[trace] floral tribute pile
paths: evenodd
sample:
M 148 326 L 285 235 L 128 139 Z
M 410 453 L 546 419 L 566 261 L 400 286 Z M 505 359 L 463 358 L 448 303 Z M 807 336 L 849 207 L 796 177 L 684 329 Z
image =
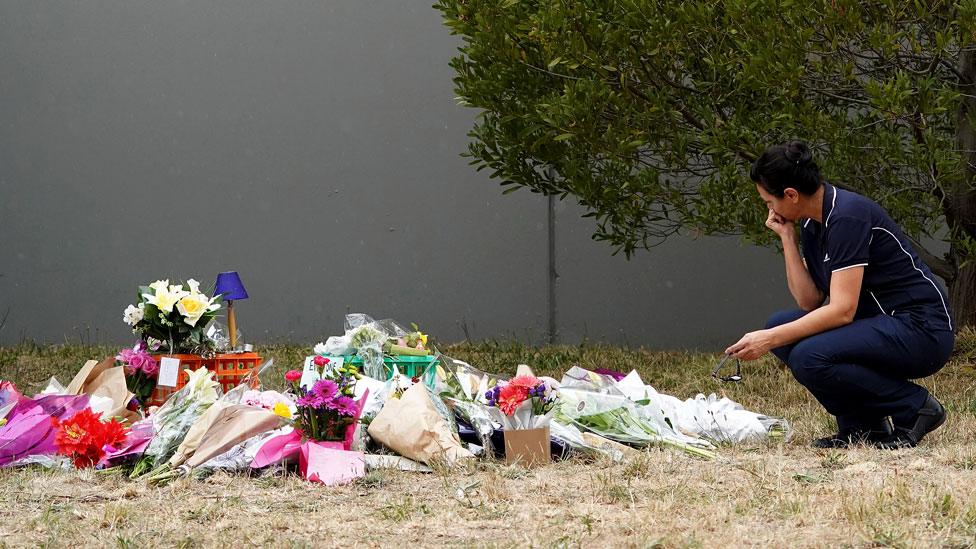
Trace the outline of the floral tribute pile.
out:
M 182 285 L 161 280 L 142 288 L 139 304 L 127 307 L 124 320 L 142 335 L 138 343 L 99 363 L 89 361 L 66 388 L 53 380 L 45 390 L 31 398 L 20 393 L 12 383 L 0 381 L 0 468 L 30 464 L 64 468 L 118 468 L 137 480 L 159 485 L 181 477 L 203 478 L 219 470 L 249 474 L 295 471 L 308 481 L 334 485 L 362 476 L 368 467 L 396 467 L 407 470 L 430 470 L 429 465 L 452 464 L 479 456 L 488 459 L 503 458 L 512 431 L 543 430 L 556 458 L 579 453 L 624 457 L 618 448 L 664 445 L 703 459 L 713 459 L 716 445 L 729 441 L 730 428 L 738 429 L 734 442 L 789 435 L 785 421 L 749 412 L 730 401 L 679 401 L 643 384 L 634 372 L 601 374 L 574 366 L 559 380 L 534 375 L 522 365 L 514 378 L 484 373 L 471 365 L 435 352 L 424 333 L 400 331 L 392 321 L 364 322 L 365 314 L 347 320 L 347 335 L 317 346 L 304 364 L 274 377 L 257 372 L 235 388 L 224 391 L 213 370 L 184 370 L 189 380 L 159 407 L 138 406 L 154 389 L 161 365 L 151 353 L 206 348 L 208 336 L 201 331 L 219 311 L 219 296 L 207 297 L 192 278 Z M 436 353 L 423 376 L 368 376 L 365 363 L 348 360 L 362 351 Z M 706 415 L 724 420 L 721 433 L 700 419 Z M 276 387 L 259 387 L 262 380 Z

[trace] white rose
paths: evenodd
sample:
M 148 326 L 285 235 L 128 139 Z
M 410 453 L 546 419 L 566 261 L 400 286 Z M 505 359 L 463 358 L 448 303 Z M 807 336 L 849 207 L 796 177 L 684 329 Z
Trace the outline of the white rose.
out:
M 125 310 L 123 314 L 123 319 L 125 323 L 133 327 L 141 321 L 144 317 L 144 305 L 140 303 L 138 307 L 130 304 Z

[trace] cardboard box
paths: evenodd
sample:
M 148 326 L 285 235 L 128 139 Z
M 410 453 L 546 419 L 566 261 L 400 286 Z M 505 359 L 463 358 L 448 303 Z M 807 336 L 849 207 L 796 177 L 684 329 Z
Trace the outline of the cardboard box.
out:
M 532 429 L 509 429 L 504 431 L 504 436 L 506 463 L 516 463 L 529 467 L 551 463 L 550 431 L 548 425 L 542 428 Z

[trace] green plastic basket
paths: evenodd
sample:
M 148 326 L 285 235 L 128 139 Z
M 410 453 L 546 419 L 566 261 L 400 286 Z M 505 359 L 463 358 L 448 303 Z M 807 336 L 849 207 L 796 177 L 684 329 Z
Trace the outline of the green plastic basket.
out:
M 408 377 L 419 379 L 429 387 L 433 388 L 436 380 L 436 369 L 439 361 L 435 355 L 420 356 L 400 355 L 385 355 L 384 362 L 387 380 L 393 377 L 394 365 L 400 373 Z M 356 366 L 361 372 L 363 368 L 363 359 L 357 355 L 344 355 L 344 363 Z

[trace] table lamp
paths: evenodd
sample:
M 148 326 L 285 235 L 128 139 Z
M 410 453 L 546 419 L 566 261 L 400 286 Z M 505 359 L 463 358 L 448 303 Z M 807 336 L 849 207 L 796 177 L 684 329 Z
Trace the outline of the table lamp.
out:
M 221 295 L 222 299 L 227 302 L 227 313 L 228 329 L 230 333 L 230 340 L 231 350 L 235 350 L 237 343 L 237 336 L 236 321 L 233 306 L 234 300 L 241 300 L 249 297 L 237 272 L 232 271 L 219 273 L 216 280 L 214 293 Z

